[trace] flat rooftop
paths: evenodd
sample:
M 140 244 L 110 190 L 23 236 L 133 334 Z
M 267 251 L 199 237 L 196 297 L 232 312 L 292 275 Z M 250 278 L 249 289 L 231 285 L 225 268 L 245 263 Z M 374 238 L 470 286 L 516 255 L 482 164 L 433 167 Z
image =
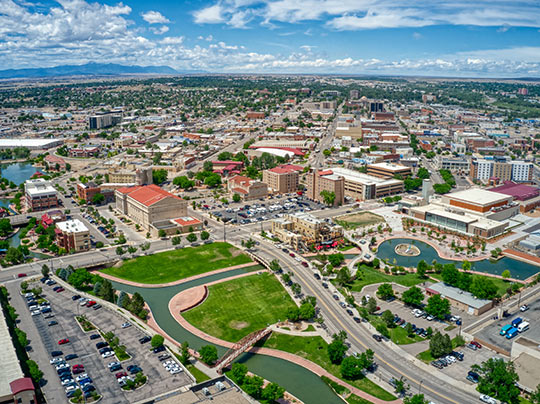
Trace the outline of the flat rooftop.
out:
M 51 145 L 55 145 L 64 141 L 57 139 L 46 139 L 42 138 L 28 139 L 18 139 L 10 138 L 12 139 L 5 138 L 7 139 L 0 139 L 0 148 L 21 147 L 27 147 L 32 148 L 43 147 Z
M 0 366 L 0 397 L 11 397 L 12 394 L 10 386 L 10 382 L 23 377 L 24 375 L 20 367 L 18 359 L 15 351 L 4 315 L 2 310 L 0 310 L 0 345 L 2 348 L 0 351 L 0 362 L 3 366 Z
M 442 297 L 446 297 L 455 301 L 460 302 L 474 308 L 479 309 L 483 307 L 488 304 L 492 304 L 490 300 L 480 299 L 475 298 L 471 293 L 462 290 L 448 285 L 443 282 L 439 282 L 431 285 L 426 289 L 439 293 Z
M 72 220 L 65 221 L 61 222 L 59 222 L 55 225 L 63 232 L 68 233 L 76 233 L 87 232 L 88 228 L 78 219 L 74 219 Z
M 335 167 L 330 170 L 335 174 L 344 177 L 348 181 L 360 183 L 367 185 L 371 185 L 373 184 L 382 186 L 385 185 L 398 184 L 403 182 L 401 180 L 393 179 L 386 179 L 365 174 L 358 171 L 348 169 L 339 167 Z
M 390 171 L 396 171 L 409 170 L 411 169 L 407 166 L 406 166 L 399 164 L 384 162 L 382 162 L 378 163 L 369 164 L 367 168 L 371 167 L 385 170 Z
M 445 195 L 450 199 L 460 201 L 471 204 L 478 205 L 486 206 L 509 200 L 510 196 L 506 195 L 500 193 L 478 188 L 472 188 L 467 190 L 452 193 Z

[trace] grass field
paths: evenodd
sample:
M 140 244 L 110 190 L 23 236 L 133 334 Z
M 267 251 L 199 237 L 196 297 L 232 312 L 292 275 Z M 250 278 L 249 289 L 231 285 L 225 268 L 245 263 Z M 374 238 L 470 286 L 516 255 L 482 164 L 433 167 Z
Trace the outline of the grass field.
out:
M 211 335 L 227 341 L 235 342 L 254 331 L 264 328 L 268 325 L 286 319 L 286 313 L 289 308 L 297 307 L 274 275 L 266 273 L 236 279 L 213 285 L 209 287 L 209 295 L 203 304 L 183 313 L 184 318 L 194 326 Z
M 332 364 L 328 358 L 327 349 L 328 344 L 320 337 L 306 337 L 294 336 L 276 333 L 272 333 L 272 335 L 266 340 L 262 346 L 277 349 L 295 354 L 311 361 L 322 367 L 335 376 L 341 379 L 340 366 Z M 360 379 L 346 382 L 382 400 L 389 401 L 396 399 L 393 395 L 380 387 L 367 378 Z
M 384 222 L 384 218 L 376 214 L 369 212 L 358 212 L 360 213 L 355 213 L 339 216 L 334 219 L 335 222 L 340 225 L 346 229 L 354 229 L 358 227 L 371 225 Z
M 250 258 L 239 250 L 227 243 L 219 242 L 195 247 L 191 247 L 140 257 L 126 261 L 119 267 L 106 268 L 101 272 L 131 281 L 149 284 L 166 283 L 219 269 L 251 262 Z
M 357 279 L 351 284 L 350 290 L 359 292 L 365 286 L 371 284 L 385 282 L 394 282 L 409 287 L 426 281 L 421 279 L 414 273 L 411 273 L 403 275 L 393 275 L 384 273 L 366 265 L 361 265 L 357 273 Z
M 197 383 L 201 383 L 205 381 L 210 380 L 210 377 L 208 376 L 200 370 L 193 365 L 189 365 L 188 364 L 187 369 L 195 378 Z

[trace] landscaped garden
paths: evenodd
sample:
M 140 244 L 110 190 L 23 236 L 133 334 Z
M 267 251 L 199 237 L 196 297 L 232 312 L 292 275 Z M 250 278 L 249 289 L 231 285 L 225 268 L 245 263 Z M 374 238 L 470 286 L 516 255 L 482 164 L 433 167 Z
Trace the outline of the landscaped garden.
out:
M 261 346 L 289 352 L 309 360 L 317 364 L 338 378 L 342 378 L 340 366 L 331 362 L 328 353 L 328 343 L 321 337 L 302 337 L 276 333 L 272 333 L 271 335 Z M 382 400 L 388 401 L 395 400 L 394 396 L 364 376 L 355 380 L 346 380 L 346 382 Z
M 227 243 L 217 242 L 196 247 L 191 247 L 140 257 L 122 262 L 119 266 L 104 269 L 102 272 L 116 277 L 135 282 L 150 284 L 167 283 L 219 269 L 251 262 L 250 258 L 235 247 Z
M 210 286 L 208 298 L 200 305 L 183 313 L 184 318 L 193 325 L 206 333 L 227 341 L 235 342 L 254 331 L 265 328 L 267 325 L 286 320 L 288 309 L 297 307 L 274 275 L 265 272 L 260 274 L 235 279 Z

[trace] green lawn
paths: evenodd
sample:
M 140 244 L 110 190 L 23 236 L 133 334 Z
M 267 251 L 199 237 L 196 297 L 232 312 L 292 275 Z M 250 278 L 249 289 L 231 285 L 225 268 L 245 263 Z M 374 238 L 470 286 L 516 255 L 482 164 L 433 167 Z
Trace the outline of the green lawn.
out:
M 191 365 L 191 364 L 187 366 L 187 370 L 195 377 L 196 381 L 196 383 L 201 383 L 205 381 L 210 380 L 210 377 L 197 368 L 193 365 Z
M 409 337 L 405 329 L 399 326 L 397 326 L 393 328 L 388 328 L 390 334 L 390 338 L 395 344 L 402 345 L 409 344 L 425 340 L 423 338 L 415 334 L 414 337 Z M 384 323 L 380 316 L 371 315 L 369 320 L 372 325 L 376 327 L 380 323 Z
M 302 337 L 276 333 L 272 333 L 272 335 L 264 342 L 262 346 L 289 352 L 307 359 L 319 365 L 335 376 L 341 378 L 340 370 L 340 366 L 332 364 L 328 358 L 327 349 L 328 344 L 320 337 Z M 346 382 L 378 398 L 386 401 L 390 401 L 396 399 L 393 395 L 380 387 L 367 378 L 363 378 L 353 381 Z
M 297 307 L 274 275 L 265 272 L 261 274 L 236 279 L 213 285 L 209 287 L 209 295 L 204 303 L 188 311 L 183 313 L 184 318 L 196 327 L 211 335 L 227 341 L 235 342 L 254 331 L 264 328 L 268 325 L 286 319 L 286 313 L 289 308 Z
M 106 268 L 101 272 L 131 281 L 149 284 L 166 283 L 219 269 L 251 262 L 250 258 L 239 250 L 227 243 L 219 242 L 195 247 L 191 247 L 140 257 L 126 261 L 119 267 Z
M 372 403 L 364 399 L 353 394 L 346 399 L 348 404 L 370 404 Z
M 361 265 L 357 273 L 357 279 L 352 284 L 350 288 L 353 291 L 360 291 L 365 286 L 371 284 L 385 282 L 394 282 L 408 287 L 416 285 L 425 281 L 425 280 L 419 278 L 416 274 L 412 273 L 401 275 L 397 275 L 387 274 L 366 265 Z

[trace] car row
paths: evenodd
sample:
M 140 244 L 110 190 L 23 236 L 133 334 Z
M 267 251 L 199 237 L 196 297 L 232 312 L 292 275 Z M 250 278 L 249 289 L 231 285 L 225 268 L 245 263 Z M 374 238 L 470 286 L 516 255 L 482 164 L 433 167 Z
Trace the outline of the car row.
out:
M 419 327 L 412 323 L 409 323 L 403 319 L 402 320 L 399 316 L 395 315 L 394 318 L 394 323 L 398 326 L 403 327 L 401 328 L 406 328 L 408 324 L 410 324 L 412 328 L 412 332 L 421 337 L 426 338 L 428 337 L 428 333 L 426 329 Z
M 452 351 L 450 354 L 438 359 L 431 362 L 432 366 L 437 367 L 435 368 L 441 369 L 456 362 L 457 361 L 463 361 L 464 357 L 464 353 L 457 351 Z
M 173 360 L 168 360 L 164 362 L 163 361 L 163 365 L 167 371 L 169 371 L 170 374 L 174 375 L 182 372 L 183 370 L 178 363 Z
M 77 390 L 81 390 L 84 398 L 88 398 L 94 394 L 92 393 L 96 390 L 92 380 L 85 371 L 84 365 L 78 364 L 71 365 L 67 363 L 67 361 L 78 358 L 77 354 L 72 354 L 66 355 L 64 359 L 56 354 L 59 352 L 53 352 L 50 364 L 54 366 L 60 380 L 61 387 L 63 387 L 67 397 L 70 398 L 74 396 Z

